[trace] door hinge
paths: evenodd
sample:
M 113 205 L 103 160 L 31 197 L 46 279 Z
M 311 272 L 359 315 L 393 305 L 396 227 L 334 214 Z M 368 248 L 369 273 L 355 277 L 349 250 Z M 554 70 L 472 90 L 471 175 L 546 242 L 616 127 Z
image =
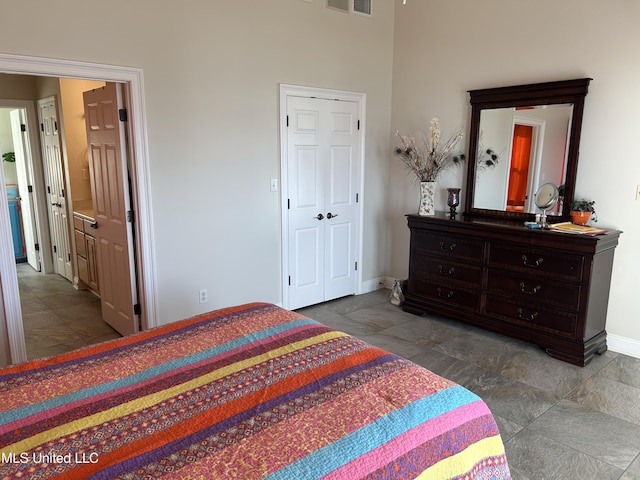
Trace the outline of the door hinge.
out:
M 57 246 L 55 245 L 53 245 L 53 252 L 56 253 L 57 253 Z
M 141 313 L 141 307 L 139 303 L 138 303 L 133 306 L 133 310 L 135 315 L 140 315 Z
M 58 128 L 57 121 L 54 121 L 54 131 L 57 132 L 58 130 Z
M 133 223 L 134 219 L 134 212 L 132 210 L 128 210 L 130 211 L 127 211 L 127 221 L 131 223 Z
M 40 124 L 41 130 L 43 133 L 44 131 L 44 124 L 42 123 Z
M 28 185 L 28 191 L 29 193 L 33 193 L 33 187 L 32 185 Z
M 358 263 L 356 260 L 355 265 L 355 269 L 357 272 L 358 268 Z
M 356 193 L 356 203 L 359 203 L 359 193 Z
M 360 120 L 358 120 L 357 123 L 357 130 L 360 130 Z
M 286 127 L 289 127 L 289 117 L 287 114 L 286 119 Z
M 61 196 L 64 197 L 65 197 L 65 191 L 63 188 L 61 191 Z
M 128 120 L 127 110 L 125 108 L 121 108 L 118 112 L 119 112 L 119 120 L 122 122 L 127 122 Z
M 21 124 L 20 126 L 21 132 L 26 132 L 26 124 Z
M 69 252 L 68 256 L 68 260 L 70 263 L 71 259 L 71 255 Z
M 50 194 L 51 194 L 51 189 L 49 185 L 47 187 L 47 193 Z
M 290 205 L 290 199 L 287 199 L 287 206 L 288 204 L 287 208 L 289 209 L 291 208 Z
M 288 285 L 291 286 L 291 276 L 288 276 Z
M 35 251 L 39 251 L 40 250 L 39 243 L 35 243 L 34 247 Z

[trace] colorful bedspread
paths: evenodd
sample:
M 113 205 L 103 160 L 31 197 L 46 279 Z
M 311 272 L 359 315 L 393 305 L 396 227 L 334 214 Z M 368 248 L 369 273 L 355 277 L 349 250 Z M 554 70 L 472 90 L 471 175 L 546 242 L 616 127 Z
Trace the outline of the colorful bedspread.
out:
M 243 479 L 265 478 L 286 480 L 427 478 L 510 479 L 502 442 L 491 414 L 484 402 L 469 391 L 417 365 L 297 314 L 269 304 L 256 303 L 217 311 L 134 335 L 54 357 L 0 369 L 0 478 L 136 479 L 143 478 L 186 479 L 190 478 Z

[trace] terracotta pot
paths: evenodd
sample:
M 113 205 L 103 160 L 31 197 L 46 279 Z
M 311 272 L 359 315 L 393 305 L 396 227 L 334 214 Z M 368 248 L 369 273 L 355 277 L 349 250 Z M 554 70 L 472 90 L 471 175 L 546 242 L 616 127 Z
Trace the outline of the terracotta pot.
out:
M 588 222 L 591 216 L 591 212 L 573 211 L 570 212 L 572 223 L 573 223 L 577 225 L 586 225 Z

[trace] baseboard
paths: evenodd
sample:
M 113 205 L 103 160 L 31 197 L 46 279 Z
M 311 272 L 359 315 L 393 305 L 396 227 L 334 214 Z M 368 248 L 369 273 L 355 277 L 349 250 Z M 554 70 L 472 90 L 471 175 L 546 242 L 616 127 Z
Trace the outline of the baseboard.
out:
M 397 279 L 390 277 L 380 277 L 380 278 L 361 283 L 361 294 L 368 293 L 382 288 L 391 289 Z
M 640 359 L 640 341 L 626 337 L 619 336 L 614 334 L 608 333 L 607 336 L 607 345 L 609 350 L 619 353 L 634 357 Z
M 368 293 L 384 288 L 391 288 L 386 286 L 386 278 L 385 277 L 381 278 L 364 281 L 360 284 L 360 289 L 359 294 L 364 294 Z

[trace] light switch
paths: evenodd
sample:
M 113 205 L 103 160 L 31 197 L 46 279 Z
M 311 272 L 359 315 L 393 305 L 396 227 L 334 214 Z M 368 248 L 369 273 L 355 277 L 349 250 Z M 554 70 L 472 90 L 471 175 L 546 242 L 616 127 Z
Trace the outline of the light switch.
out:
M 270 181 L 270 191 L 273 192 L 277 192 L 278 190 L 278 182 L 277 178 L 272 178 Z

